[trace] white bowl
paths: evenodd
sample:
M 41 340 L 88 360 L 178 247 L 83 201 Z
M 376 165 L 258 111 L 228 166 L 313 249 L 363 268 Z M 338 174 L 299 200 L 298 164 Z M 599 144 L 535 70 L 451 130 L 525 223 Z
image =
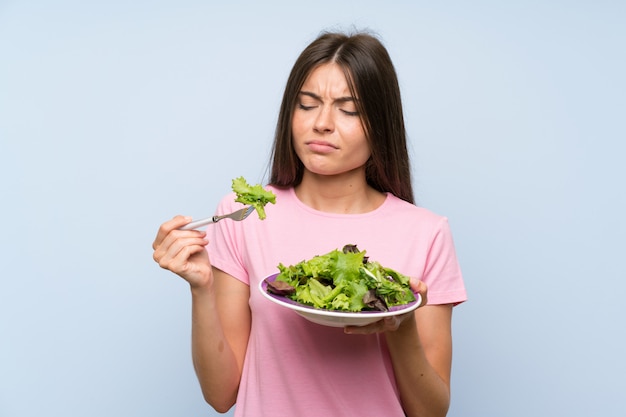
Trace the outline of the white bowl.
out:
M 264 296 L 269 300 L 281 306 L 292 310 L 309 321 L 322 325 L 333 327 L 356 326 L 363 326 L 387 317 L 408 313 L 418 308 L 421 302 L 421 296 L 415 292 L 415 301 L 404 305 L 391 307 L 389 311 L 384 312 L 376 311 L 350 312 L 319 309 L 296 302 L 286 297 L 267 292 L 267 282 L 274 281 L 278 273 L 267 277 L 259 283 L 259 289 Z

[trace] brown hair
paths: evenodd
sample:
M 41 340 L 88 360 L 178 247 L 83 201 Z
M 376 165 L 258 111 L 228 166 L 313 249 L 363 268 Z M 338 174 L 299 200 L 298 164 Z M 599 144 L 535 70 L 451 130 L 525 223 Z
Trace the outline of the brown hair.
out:
M 369 185 L 380 192 L 389 192 L 406 201 L 414 203 L 410 167 L 400 93 L 396 72 L 386 49 L 375 36 L 365 33 L 349 34 L 324 32 L 305 49 L 296 61 L 288 78 L 279 113 L 272 152 L 270 178 L 270 184 L 279 187 L 296 186 L 301 182 L 304 168 L 293 147 L 292 138 L 292 118 L 300 90 L 309 74 L 320 65 L 332 62 L 340 65 L 343 69 L 352 95 L 359 98 L 356 103 L 371 151 L 371 156 L 366 165 L 366 179 Z

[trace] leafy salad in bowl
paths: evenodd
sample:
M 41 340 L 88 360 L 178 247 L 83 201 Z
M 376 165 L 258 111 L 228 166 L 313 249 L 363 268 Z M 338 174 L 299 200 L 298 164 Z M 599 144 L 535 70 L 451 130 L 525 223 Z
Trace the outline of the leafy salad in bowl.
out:
M 364 325 L 386 316 L 401 314 L 411 311 L 419 306 L 420 297 L 411 290 L 409 283 L 409 277 L 368 258 L 365 251 L 360 251 L 356 245 L 344 245 L 342 250 L 337 249 L 290 266 L 278 265 L 279 272 L 267 278 L 260 283 L 260 290 L 271 301 L 294 310 L 306 318 L 317 323 L 331 326 Z

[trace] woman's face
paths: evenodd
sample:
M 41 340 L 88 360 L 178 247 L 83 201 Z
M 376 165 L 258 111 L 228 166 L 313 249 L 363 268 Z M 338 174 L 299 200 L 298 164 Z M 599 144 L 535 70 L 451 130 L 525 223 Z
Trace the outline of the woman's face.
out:
M 352 97 L 346 78 L 341 67 L 333 63 L 327 63 L 314 69 L 303 84 L 293 116 L 292 125 L 292 134 L 295 151 L 307 171 L 321 175 L 336 175 L 363 168 L 370 155 L 370 150 L 356 105 L 357 97 Z

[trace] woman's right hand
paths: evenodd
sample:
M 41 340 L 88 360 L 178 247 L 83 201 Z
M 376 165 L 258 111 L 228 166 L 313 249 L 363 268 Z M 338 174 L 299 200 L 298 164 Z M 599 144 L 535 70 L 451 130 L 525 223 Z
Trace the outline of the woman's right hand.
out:
M 193 230 L 179 230 L 179 228 L 190 222 L 191 218 L 179 215 L 161 225 L 152 246 L 154 250 L 153 258 L 162 268 L 172 271 L 186 280 L 192 288 L 199 288 L 212 285 L 212 274 L 210 261 L 205 247 L 208 243 L 205 231 Z

